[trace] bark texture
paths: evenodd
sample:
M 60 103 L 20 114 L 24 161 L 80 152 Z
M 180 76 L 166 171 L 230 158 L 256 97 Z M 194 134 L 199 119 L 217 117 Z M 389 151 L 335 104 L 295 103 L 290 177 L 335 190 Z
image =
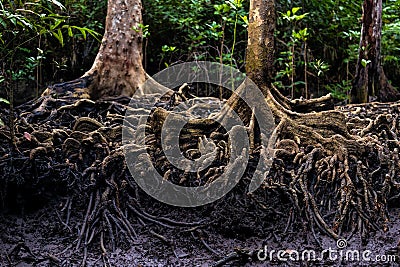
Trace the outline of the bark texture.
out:
M 142 66 L 142 37 L 141 33 L 134 30 L 142 20 L 141 10 L 142 6 L 140 0 L 110 0 L 108 4 L 105 32 L 100 50 L 91 69 L 84 76 L 94 76 L 94 83 L 89 92 L 92 98 L 98 98 L 109 95 L 132 95 L 139 86 L 145 79 L 145 73 Z
M 380 101 L 393 101 L 399 99 L 399 94 L 389 83 L 381 65 L 381 44 L 382 22 L 382 0 L 364 0 L 363 7 L 362 25 L 358 60 L 355 77 L 351 94 L 351 103 L 364 103 L 368 102 L 370 96 L 377 96 Z
M 82 77 L 72 81 L 55 85 L 48 90 L 47 93 L 55 93 L 59 95 L 63 95 L 72 94 L 73 96 L 86 97 L 93 99 L 97 99 L 108 96 L 119 95 L 131 96 L 136 90 L 145 80 L 145 72 L 142 66 L 142 33 L 138 31 L 138 24 L 142 22 L 142 16 L 141 12 L 142 6 L 140 0 L 109 0 L 108 5 L 105 29 L 100 49 L 91 69 L 86 72 Z
M 250 2 L 249 20 L 248 31 L 248 39 L 246 59 L 246 72 L 249 78 L 257 84 L 270 84 L 274 76 L 274 51 L 275 47 L 274 38 L 274 33 L 276 20 L 275 7 L 275 2 L 270 0 L 255 0 Z

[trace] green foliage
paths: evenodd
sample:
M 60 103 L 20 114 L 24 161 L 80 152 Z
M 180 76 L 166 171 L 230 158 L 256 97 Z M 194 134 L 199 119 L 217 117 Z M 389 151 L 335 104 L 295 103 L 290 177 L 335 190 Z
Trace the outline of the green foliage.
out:
M 309 35 L 308 30 L 308 28 L 303 28 L 305 29 L 301 29 L 298 31 L 292 30 L 292 37 L 295 42 L 302 41 L 304 42 L 307 41 Z
M 169 55 L 170 57 L 170 59 L 166 62 L 164 62 L 165 67 L 167 67 L 170 65 L 167 63 L 170 62 L 173 54 L 175 52 L 178 50 L 176 46 L 172 46 L 164 45 L 161 48 L 162 52 L 161 54 L 162 56 L 160 64 L 162 62 L 165 57 Z
M 361 61 L 361 65 L 365 68 L 370 62 L 371 64 L 371 60 L 362 59 Z
M 149 37 L 150 35 L 149 29 L 149 25 L 145 25 L 141 23 L 139 23 L 138 26 L 133 28 L 133 30 L 137 32 L 141 32 L 142 33 L 142 37 L 145 38 Z
M 347 80 L 343 80 L 339 83 L 335 83 L 326 85 L 326 89 L 331 93 L 333 97 L 339 100 L 345 100 L 349 99 L 349 93 L 351 89 L 351 82 Z
M 32 88 L 44 88 L 47 84 L 76 78 L 90 68 L 98 49 L 100 36 L 103 31 L 107 4 L 106 0 L 93 1 L 81 0 L 1 0 L 0 5 L 0 62 L 0 97 L 8 99 L 3 90 L 12 86 L 19 88 L 26 87 L 32 92 Z M 334 90 L 326 84 L 339 84 L 343 89 L 343 80 L 349 85 L 355 71 L 360 34 L 361 2 L 338 0 L 276 1 L 277 14 L 276 45 L 276 82 L 286 95 L 294 88 L 298 97 L 307 85 L 314 96 L 324 94 L 323 90 Z M 144 22 L 134 30 L 142 33 L 144 40 L 144 67 L 151 74 L 175 62 L 197 60 L 209 60 L 231 65 L 243 70 L 246 50 L 249 0 L 153 0 L 144 2 Z M 400 78 L 400 0 L 384 0 L 383 19 L 382 52 L 383 66 L 387 75 L 394 85 L 399 85 Z M 368 65 L 368 61 L 363 61 L 364 67 Z
M 68 50 L 73 56 L 73 50 L 77 50 L 80 40 L 85 43 L 94 39 L 97 44 L 100 40 L 101 35 L 94 30 L 84 26 L 83 24 L 75 24 L 77 17 L 73 15 L 82 11 L 74 10 L 70 7 L 84 0 L 74 1 L 66 1 L 64 4 L 56 0 L 44 0 L 31 2 L 7 0 L 0 2 L 0 26 L 1 30 L 0 39 L 0 56 L 2 64 L 0 71 L 0 75 L 4 78 L 0 85 L 4 89 L 0 91 L 0 95 L 6 96 L 5 88 L 10 91 L 10 86 L 17 87 L 36 87 L 36 93 L 33 89 L 26 93 L 27 98 L 34 93 L 37 96 L 44 80 L 54 79 L 55 71 L 51 67 L 53 62 L 62 61 L 66 61 Z
M 174 46 L 163 45 L 162 48 L 162 52 L 166 53 L 171 52 L 173 52 L 177 50 L 178 49 Z
M 300 9 L 301 11 L 301 7 L 294 7 L 290 10 L 289 10 L 285 13 L 279 12 L 279 14 L 281 14 L 282 19 L 287 20 L 287 21 L 292 22 L 299 21 L 305 18 L 308 14 L 309 13 L 305 13 L 300 15 L 296 15 L 296 14 Z
M 277 81 L 281 83 L 284 89 L 295 87 L 297 98 L 305 85 L 305 91 L 309 91 L 315 96 L 326 93 L 318 90 L 333 81 L 350 80 L 352 75 L 355 71 L 355 66 L 357 62 L 359 37 L 361 26 L 358 20 L 361 16 L 361 3 L 341 0 L 326 0 L 322 1 L 312 0 L 304 1 L 277 1 L 277 8 L 278 12 L 276 38 L 276 54 Z M 295 81 L 307 81 L 307 84 L 300 82 L 300 86 L 296 86 Z M 284 90 L 283 93 L 288 94 L 289 92 Z
M 388 77 L 393 83 L 395 85 L 400 86 L 400 0 L 389 0 L 384 2 L 383 13 L 382 45 L 382 56 L 383 66 L 386 73 Z
M 150 73 L 157 72 L 166 63 L 168 65 L 178 61 L 202 60 L 221 61 L 226 64 L 232 64 L 238 67 L 243 67 L 245 54 L 248 1 L 238 0 L 219 0 L 215 1 L 207 0 L 184 0 L 180 1 L 172 0 L 156 0 L 152 1 L 144 1 L 144 21 L 152 33 L 148 46 L 149 63 L 147 71 Z M 175 47 L 179 53 L 174 53 L 167 56 L 161 48 L 166 45 L 168 47 Z
M 309 64 L 312 69 L 317 76 L 318 77 L 320 77 L 324 75 L 326 71 L 330 70 L 329 69 L 329 65 L 322 60 L 320 59 L 313 61 Z
M 291 96 L 294 97 L 296 86 L 300 85 L 301 86 L 305 85 L 305 82 L 296 79 L 296 67 L 304 66 L 309 63 L 301 60 L 300 54 L 305 53 L 303 47 L 306 47 L 306 43 L 309 36 L 308 28 L 303 26 L 302 20 L 307 17 L 309 13 L 299 14 L 297 13 L 302 9 L 299 7 L 293 7 L 292 9 L 286 12 L 279 12 L 280 16 L 278 20 L 278 25 L 283 23 L 283 21 L 289 22 L 289 29 L 291 29 L 291 33 L 289 36 L 288 32 L 284 32 L 282 38 L 281 42 L 285 44 L 285 50 L 281 52 L 279 57 L 277 59 L 278 71 L 275 79 L 280 79 L 286 77 L 286 81 L 282 81 L 278 84 L 283 85 L 288 84 L 284 87 L 291 88 Z
M 55 0 L 48 0 L 43 2 L 31 3 L 21 3 L 20 1 L 17 7 L 14 2 L 8 0 L 8 5 L 1 4 L 0 9 L 1 16 L 0 19 L 0 23 L 3 29 L 2 38 L 0 39 L 1 43 L 6 44 L 5 36 L 9 36 L 21 38 L 20 34 L 25 35 L 29 35 L 25 37 L 31 37 L 30 34 L 39 38 L 45 38 L 49 36 L 52 36 L 56 38 L 63 47 L 64 45 L 64 37 L 67 33 L 71 38 L 75 35 L 72 31 L 78 30 L 85 40 L 87 34 L 89 34 L 96 38 L 100 35 L 91 29 L 67 24 L 68 16 L 58 14 L 54 9 L 49 7 L 45 2 L 49 2 L 64 11 L 65 7 L 59 2 Z M 18 46 L 22 46 L 23 44 L 16 43 Z

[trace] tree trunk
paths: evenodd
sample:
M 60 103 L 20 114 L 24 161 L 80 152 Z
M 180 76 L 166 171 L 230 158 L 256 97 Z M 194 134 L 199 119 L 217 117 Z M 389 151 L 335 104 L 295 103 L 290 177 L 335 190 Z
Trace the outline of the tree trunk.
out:
M 68 82 L 54 85 L 50 91 L 59 94 L 87 95 L 92 99 L 98 99 L 102 97 L 116 95 L 124 95 L 128 96 L 132 95 L 135 91 L 145 80 L 145 72 L 142 66 L 142 33 L 136 30 L 142 21 L 142 16 L 141 12 L 142 6 L 140 0 L 108 0 L 108 6 L 105 27 L 105 31 L 99 51 L 91 69 L 78 79 Z
M 351 94 L 351 103 L 365 103 L 369 101 L 369 96 L 375 96 L 382 101 L 393 101 L 399 99 L 399 94 L 388 82 L 381 65 L 381 44 L 382 22 L 382 0 L 364 0 L 363 7 L 362 25 L 358 60 L 356 68 L 356 73 Z
M 276 26 L 276 20 L 275 1 L 267 0 L 268 1 L 256 0 L 252 0 L 250 4 L 248 32 L 248 38 L 246 58 L 246 74 L 262 91 L 264 96 L 268 97 L 269 93 L 274 97 L 275 102 L 284 107 L 293 111 L 302 113 L 307 112 L 333 109 L 334 105 L 333 98 L 329 95 L 319 99 L 307 100 L 290 100 L 283 96 L 278 90 L 271 86 L 275 73 L 274 61 L 275 59 L 275 40 L 274 33 Z M 241 105 L 237 100 L 238 96 L 234 94 L 228 102 L 230 106 L 237 110 L 235 107 Z M 242 108 L 248 119 L 251 112 Z
M 254 0 L 250 2 L 249 20 L 248 31 L 248 39 L 246 59 L 246 72 L 249 78 L 257 84 L 265 84 L 269 85 L 272 81 L 275 73 L 274 68 L 274 52 L 275 46 L 274 37 L 274 33 L 276 21 L 275 8 L 275 2 L 270 0 L 265 1 L 263 0 Z

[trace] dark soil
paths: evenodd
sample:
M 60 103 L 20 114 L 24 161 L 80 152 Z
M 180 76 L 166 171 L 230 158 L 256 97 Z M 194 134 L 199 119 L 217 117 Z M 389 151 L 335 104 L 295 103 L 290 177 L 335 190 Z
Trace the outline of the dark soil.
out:
M 167 244 L 151 235 L 145 227 L 137 226 L 137 236 L 135 242 L 129 247 L 120 247 L 107 255 L 109 263 L 113 266 L 211 266 L 235 251 L 256 251 L 267 245 L 269 251 L 273 249 L 280 250 L 293 249 L 301 251 L 305 249 L 314 249 L 319 253 L 324 249 L 336 249 L 336 242 L 328 237 L 316 234 L 324 247 L 320 248 L 309 234 L 294 229 L 286 233 L 282 233 L 282 225 L 286 224 L 284 215 L 273 224 L 266 222 L 264 226 L 269 227 L 261 233 L 251 233 L 236 217 L 241 214 L 232 214 L 228 217 L 224 210 L 214 210 L 207 216 L 205 210 L 193 209 L 192 210 L 169 207 L 156 204 L 147 211 L 156 214 L 166 214 L 170 213 L 171 217 L 179 217 L 183 221 L 210 220 L 220 220 L 217 214 L 225 214 L 223 221 L 216 222 L 214 226 L 209 226 L 202 230 L 204 245 L 198 236 L 176 230 L 161 228 L 156 225 L 149 226 L 164 236 L 172 244 Z M 83 214 L 78 212 L 72 215 L 69 229 L 64 226 L 58 218 L 57 211 L 63 203 L 63 199 L 54 199 L 38 210 L 25 211 L 24 215 L 7 212 L 1 213 L 0 228 L 0 266 L 77 266 L 81 264 L 83 255 L 81 250 L 74 250 L 73 243 L 79 230 Z M 354 250 L 370 250 L 373 255 L 387 255 L 396 253 L 395 249 L 400 233 L 400 209 L 392 209 L 390 213 L 392 220 L 389 231 L 372 233 L 367 244 L 362 245 L 359 238 L 356 234 L 348 240 L 348 248 Z M 232 261 L 227 261 L 224 266 L 398 266 L 398 263 L 378 263 L 351 261 L 292 262 L 266 261 L 258 261 L 249 257 L 234 257 Z M 89 249 L 87 262 L 89 266 L 103 266 L 102 252 L 98 246 L 92 245 Z M 243 222 L 247 219 L 242 216 Z

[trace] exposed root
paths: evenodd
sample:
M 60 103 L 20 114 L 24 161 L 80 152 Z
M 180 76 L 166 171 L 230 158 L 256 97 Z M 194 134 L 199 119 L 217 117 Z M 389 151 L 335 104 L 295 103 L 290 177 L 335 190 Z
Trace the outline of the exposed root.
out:
M 184 222 L 148 214 L 140 204 L 137 185 L 127 170 L 122 149 L 122 123 L 129 99 L 121 98 L 98 102 L 83 99 L 78 101 L 74 98 L 59 98 L 45 97 L 31 107 L 21 106 L 22 111 L 28 108 L 30 112 L 22 112 L 16 124 L 16 143 L 19 151 L 12 151 L 0 158 L 0 167 L 7 175 L 2 178 L 2 205 L 14 205 L 9 195 L 15 193 L 28 197 L 35 192 L 39 194 L 44 190 L 49 192 L 66 196 L 59 210 L 55 212 L 64 228 L 72 233 L 71 214 L 77 208 L 76 203 L 86 203 L 77 237 L 74 243 L 75 250 L 83 250 L 82 266 L 86 265 L 89 245 L 97 243 L 102 254 L 103 262 L 108 265 L 107 253 L 124 244 L 131 244 L 135 240 L 137 229 L 143 221 L 169 228 L 191 228 L 200 225 L 204 222 L 196 223 Z M 150 109 L 155 101 L 151 98 L 148 103 L 142 102 L 142 106 Z M 9 136 L 7 129 L 0 129 L 5 136 Z M 8 143 L 1 143 L 1 147 L 7 148 Z M 157 233 L 150 229 L 155 237 Z M 145 150 L 137 152 L 145 153 Z
M 138 186 L 128 172 L 124 157 L 121 135 L 125 111 L 130 108 L 140 112 L 152 109 L 152 114 L 146 125 L 130 129 L 131 138 L 139 138 L 138 131 L 145 131 L 144 148 L 134 145 L 123 147 L 136 155 L 138 174 L 153 164 L 165 180 L 184 186 L 208 185 L 214 181 L 226 186 L 231 181 L 219 179 L 223 172 L 236 175 L 228 164 L 232 145 L 229 135 L 244 128 L 250 136 L 250 151 L 242 151 L 243 155 L 249 153 L 249 162 L 238 160 L 234 163 L 247 169 L 246 175 L 251 175 L 258 160 L 269 149 L 262 146 L 258 134 L 258 124 L 251 109 L 239 105 L 234 101 L 227 101 L 241 116 L 245 126 L 235 126 L 228 133 L 212 118 L 191 118 L 180 133 L 180 149 L 188 159 L 198 159 L 198 166 L 209 165 L 206 169 L 194 172 L 178 169 L 169 162 L 161 147 L 160 131 L 173 106 L 183 100 L 192 98 L 182 88 L 178 94 L 154 105 L 159 96 L 152 96 L 133 107 L 127 107 L 128 99 L 122 98 L 97 102 L 64 98 L 45 97 L 29 106 L 24 105 L 16 109 L 15 138 L 16 149 L 10 146 L 11 130 L 5 127 L 0 129 L 0 147 L 4 152 L 0 159 L 0 170 L 7 175 L 0 178 L 1 186 L 0 194 L 3 206 L 15 204 L 8 194 L 36 197 L 45 191 L 64 196 L 65 202 L 60 206 L 59 219 L 67 230 L 73 229 L 70 223 L 77 199 L 84 199 L 85 205 L 79 232 L 74 247 L 84 252 L 83 266 L 87 259 L 88 247 L 94 243 L 98 244 L 104 260 L 107 264 L 107 253 L 124 244 L 130 244 L 135 238 L 138 228 L 146 227 L 151 235 L 167 243 L 172 242 L 149 227 L 155 225 L 171 229 L 195 229 L 193 235 L 213 254 L 213 248 L 207 244 L 202 232 L 196 232 L 206 221 L 186 222 L 147 213 L 140 200 Z M 273 134 L 277 141 L 274 148 L 275 156 L 272 167 L 261 189 L 243 200 L 253 199 L 258 212 L 274 211 L 274 206 L 270 203 L 268 192 L 278 191 L 292 202 L 291 208 L 286 215 L 285 233 L 295 227 L 298 222 L 307 227 L 318 242 L 316 232 L 322 232 L 336 239 L 348 233 L 359 233 L 365 240 L 371 230 L 387 229 L 389 205 L 397 205 L 400 197 L 400 161 L 399 157 L 400 141 L 400 104 L 371 104 L 348 106 L 337 110 L 302 114 L 293 110 L 294 104 L 300 109 L 300 102 L 276 99 L 270 95 L 265 99 L 277 119 L 277 126 Z M 236 252 L 220 263 L 228 262 L 234 258 L 249 257 L 246 253 Z M 311 104 L 325 108 L 331 99 L 327 98 Z M 150 156 L 152 163 L 143 159 L 145 154 Z

